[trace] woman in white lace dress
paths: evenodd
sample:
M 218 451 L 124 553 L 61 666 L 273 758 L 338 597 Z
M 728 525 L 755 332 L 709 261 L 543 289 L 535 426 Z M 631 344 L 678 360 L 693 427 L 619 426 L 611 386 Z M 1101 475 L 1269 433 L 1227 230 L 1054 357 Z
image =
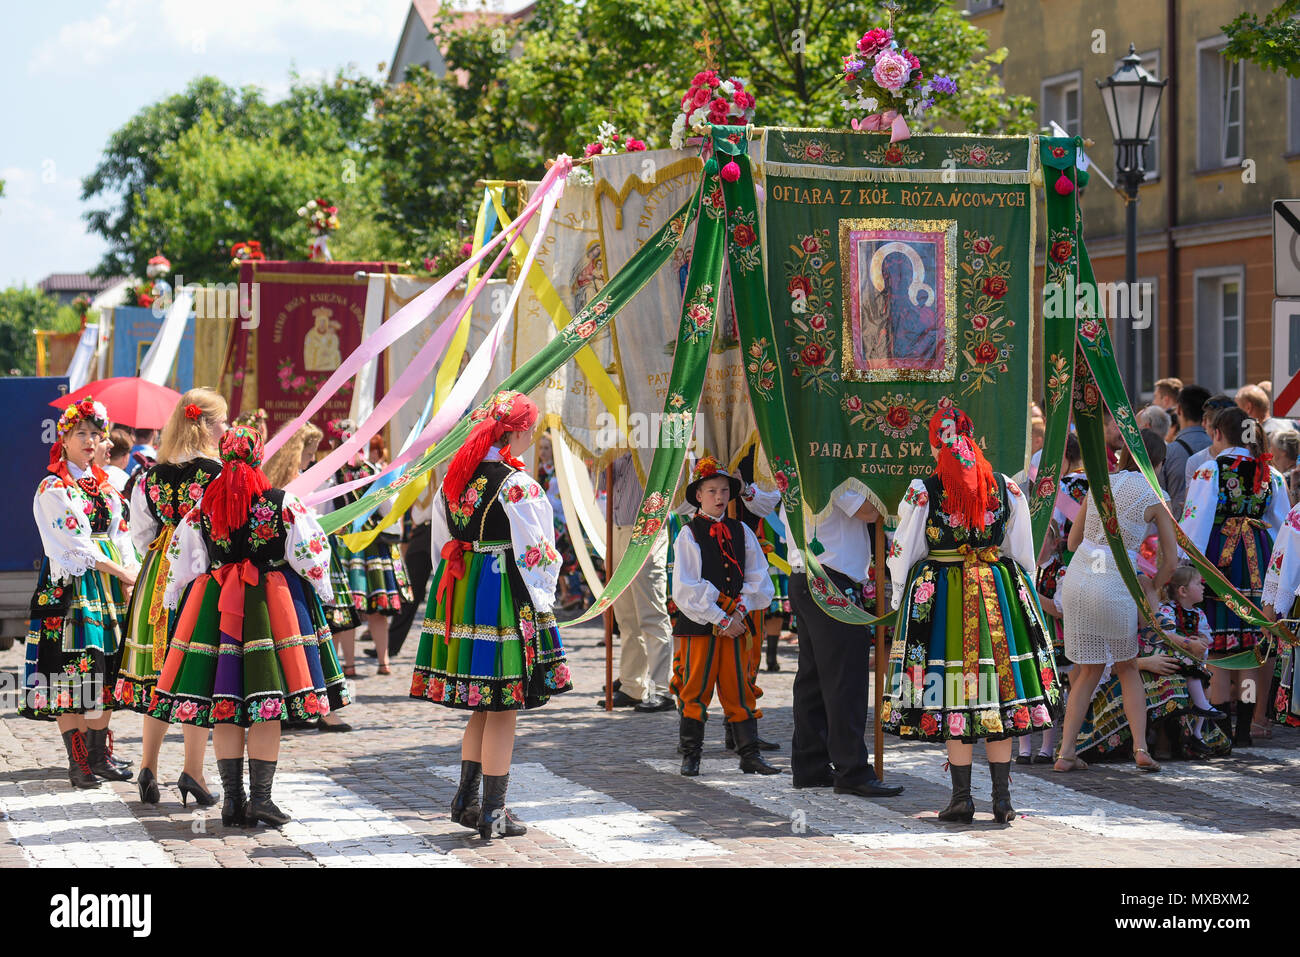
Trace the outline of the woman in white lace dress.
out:
M 1156 523 L 1161 560 L 1154 580 L 1138 575 L 1154 607 L 1155 595 L 1171 575 L 1177 556 L 1176 533 L 1173 518 L 1161 495 L 1149 485 L 1125 449 L 1117 471 L 1110 477 L 1114 516 L 1107 516 L 1091 501 L 1085 500 L 1070 532 L 1068 546 L 1076 552 L 1061 587 L 1065 651 L 1074 664 L 1060 751 L 1054 770 L 1069 771 L 1088 767 L 1075 753 L 1078 736 L 1100 677 L 1109 661 L 1120 681 L 1125 712 L 1133 735 L 1135 761 L 1141 771 L 1159 771 L 1159 765 L 1145 749 L 1146 701 L 1142 678 L 1135 664 L 1139 649 L 1138 610 L 1120 574 L 1106 536 L 1106 526 L 1121 537 L 1131 563 L 1136 564 L 1137 551 L 1147 533 L 1148 523 Z M 1143 429 L 1142 436 L 1151 453 L 1162 440 L 1153 431 Z

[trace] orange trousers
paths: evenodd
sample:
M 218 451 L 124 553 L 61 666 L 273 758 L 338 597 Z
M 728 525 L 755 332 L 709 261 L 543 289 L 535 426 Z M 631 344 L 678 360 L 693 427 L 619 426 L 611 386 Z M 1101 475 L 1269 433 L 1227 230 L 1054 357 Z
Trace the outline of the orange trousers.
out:
M 675 637 L 674 667 L 670 688 L 681 702 L 681 716 L 705 722 L 715 686 L 727 722 L 738 722 L 763 716 L 756 704 L 757 690 L 751 675 L 752 652 L 746 648 L 746 637 L 730 638 L 714 635 L 709 636 L 679 635 Z M 751 636 L 749 640 L 756 648 L 762 641 Z

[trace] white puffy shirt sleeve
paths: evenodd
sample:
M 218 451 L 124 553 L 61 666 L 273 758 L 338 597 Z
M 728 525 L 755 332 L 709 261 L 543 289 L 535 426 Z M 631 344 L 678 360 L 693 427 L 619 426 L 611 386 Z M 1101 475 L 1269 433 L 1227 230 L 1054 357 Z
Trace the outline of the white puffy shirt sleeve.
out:
M 1180 518 L 1180 527 L 1202 553 L 1206 549 L 1212 529 L 1218 502 L 1219 484 L 1219 471 L 1217 459 L 1212 458 L 1195 470 L 1188 485 L 1183 514 Z
M 310 583 L 323 603 L 327 603 L 333 600 L 334 595 L 329 572 L 331 550 L 327 534 L 323 530 L 314 512 L 310 510 L 293 493 L 285 492 L 283 497 L 282 516 L 286 529 L 285 558 L 289 565 L 303 578 Z
M 430 516 L 431 554 L 435 569 L 443 548 L 453 537 L 447 524 L 445 502 L 442 489 L 440 486 L 433 497 Z
M 1286 522 L 1290 508 L 1290 501 L 1285 479 L 1280 472 L 1270 467 L 1271 479 L 1271 494 L 1270 503 L 1263 520 L 1268 524 L 1268 533 L 1275 542 Z
M 757 517 L 764 518 L 772 514 L 780 507 L 782 502 L 781 493 L 776 489 L 764 489 L 754 484 L 748 484 L 742 492 L 740 498 L 750 512 Z
M 1032 580 L 1036 566 L 1036 551 L 1033 543 L 1031 515 L 1027 499 L 1023 492 L 1013 480 L 1007 478 L 1006 483 L 1009 508 L 1001 551 L 1003 555 L 1012 559 Z
M 161 526 L 148 507 L 144 474 L 133 485 L 130 500 L 130 534 L 136 550 L 142 556 L 148 552 L 149 547 L 161 531 Z
M 1262 589 L 1261 607 L 1274 607 L 1279 617 L 1289 617 L 1296 596 L 1300 593 L 1300 504 L 1289 512 L 1276 538 Z
M 775 595 L 775 587 L 768 569 L 768 560 L 756 535 L 749 527 L 742 524 L 745 537 L 745 559 L 744 582 L 739 600 L 748 612 L 767 611 Z
M 90 523 L 84 507 L 84 496 L 74 494 L 59 476 L 49 475 L 39 485 L 33 501 L 34 517 L 41 536 L 43 548 L 51 563 L 52 577 L 78 577 L 95 566 L 104 556 L 91 541 Z
M 720 624 L 727 616 L 717 603 L 720 593 L 718 588 L 702 576 L 701 553 L 691 525 L 683 525 L 673 545 L 675 558 L 672 586 L 672 597 L 680 612 L 687 618 L 700 624 Z
M 496 498 L 509 519 L 515 561 L 527 588 L 535 611 L 539 613 L 551 612 L 554 605 L 561 560 L 555 545 L 554 513 L 541 485 L 525 472 L 515 471 L 501 485 Z M 440 498 L 434 505 L 435 511 L 442 507 Z
M 168 575 L 164 590 L 163 602 L 166 607 L 172 609 L 176 608 L 184 588 L 191 582 L 209 570 L 210 558 L 198 522 L 201 513 L 199 507 L 193 507 L 178 524 L 167 549 Z
M 109 537 L 118 550 L 123 567 L 130 570 L 138 570 L 140 566 L 140 559 L 132 536 L 131 527 L 126 517 L 126 500 L 112 485 L 104 485 L 104 494 L 110 504 L 111 514 L 109 530 Z
M 923 481 L 918 479 L 911 482 L 899 507 L 899 520 L 886 562 L 891 581 L 891 607 L 895 609 L 899 607 L 908 576 L 913 565 L 927 555 L 929 551 L 924 532 L 928 517 L 930 505 L 928 492 Z

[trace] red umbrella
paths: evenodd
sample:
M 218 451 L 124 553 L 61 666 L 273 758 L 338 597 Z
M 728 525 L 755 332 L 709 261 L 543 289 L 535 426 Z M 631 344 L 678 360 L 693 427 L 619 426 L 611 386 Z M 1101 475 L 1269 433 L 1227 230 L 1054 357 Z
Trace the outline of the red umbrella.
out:
M 163 427 L 182 395 L 171 388 L 154 384 L 137 377 L 115 377 L 89 383 L 81 388 L 50 403 L 54 407 L 63 409 L 73 402 L 89 397 L 104 404 L 112 423 L 138 429 L 158 429 Z

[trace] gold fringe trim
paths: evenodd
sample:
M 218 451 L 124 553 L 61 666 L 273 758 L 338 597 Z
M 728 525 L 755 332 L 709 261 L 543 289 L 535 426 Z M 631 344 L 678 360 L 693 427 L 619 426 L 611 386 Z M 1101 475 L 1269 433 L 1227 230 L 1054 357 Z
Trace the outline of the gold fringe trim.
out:
M 868 502 L 887 518 L 893 517 L 893 512 L 873 489 L 855 477 L 848 477 L 835 486 L 828 495 L 826 505 L 821 509 L 814 512 L 805 495 L 803 499 L 803 507 L 806 533 L 812 524 L 819 524 L 827 520 L 835 508 L 834 499 L 843 491 L 852 491 L 865 496 Z M 886 525 L 891 525 L 887 520 Z
M 937 183 L 944 185 L 996 184 L 1005 185 L 1031 185 L 1031 174 L 1028 169 L 1012 170 L 965 170 L 862 167 L 843 167 L 826 165 L 780 162 L 768 160 L 766 169 L 768 176 L 853 182 Z

